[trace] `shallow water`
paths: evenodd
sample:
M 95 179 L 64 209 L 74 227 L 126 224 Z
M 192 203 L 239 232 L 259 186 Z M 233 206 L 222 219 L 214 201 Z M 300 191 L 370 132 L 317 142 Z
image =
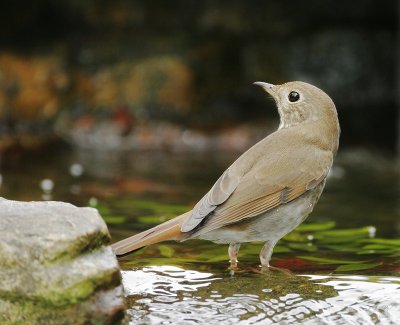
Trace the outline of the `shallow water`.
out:
M 203 241 L 190 241 L 182 243 L 167 242 L 152 246 L 120 259 L 131 324 L 199 324 L 261 324 L 280 323 L 335 324 L 395 324 L 400 318 L 400 177 L 398 160 L 359 150 L 340 153 L 319 203 L 305 224 L 279 242 L 274 252 L 272 265 L 291 270 L 291 274 L 276 271 L 262 272 L 258 265 L 258 254 L 262 243 L 242 245 L 239 257 L 239 269 L 233 273 L 227 269 L 227 247 Z M 98 208 L 108 224 L 114 241 L 163 221 L 187 210 L 203 195 L 237 154 L 229 153 L 174 154 L 141 152 L 121 153 L 102 153 L 59 150 L 30 156 L 3 158 L 0 171 L 0 195 L 10 199 L 29 200 L 53 199 L 67 201 L 80 206 L 92 205 Z
M 400 279 L 396 277 L 376 277 L 341 275 L 334 276 L 314 275 L 289 276 L 281 273 L 270 273 L 254 275 L 250 274 L 235 276 L 190 270 L 172 266 L 151 266 L 123 272 L 123 279 L 130 307 L 131 324 L 153 323 L 174 324 L 196 324 L 200 323 L 217 324 L 263 324 L 286 323 L 346 324 L 351 323 L 363 324 L 380 323 L 384 324 L 395 323 L 399 320 L 400 296 Z

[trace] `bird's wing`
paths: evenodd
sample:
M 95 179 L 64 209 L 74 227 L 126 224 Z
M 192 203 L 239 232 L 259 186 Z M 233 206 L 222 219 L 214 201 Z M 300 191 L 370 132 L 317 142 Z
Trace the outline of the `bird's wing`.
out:
M 184 222 L 181 227 L 181 232 L 187 232 L 191 231 L 195 228 L 220 205 L 224 203 L 229 198 L 239 185 L 243 177 L 248 171 L 262 155 L 266 150 L 268 152 L 269 142 L 275 138 L 278 132 L 276 132 L 265 138 L 256 144 L 240 156 L 221 176 L 210 190 L 194 207 L 191 214 Z
M 246 174 L 242 177 L 229 182 L 231 195 L 221 194 L 221 199 L 227 197 L 220 205 L 211 208 L 200 201 L 198 216 L 208 217 L 206 221 L 193 235 L 207 232 L 263 213 L 281 204 L 286 203 L 298 197 L 310 189 L 315 187 L 324 180 L 330 169 L 333 159 L 332 151 L 324 150 L 311 143 L 300 146 L 289 146 L 282 148 L 278 155 L 269 156 L 259 160 L 257 164 Z M 217 187 L 213 187 L 212 191 L 218 191 L 218 187 L 223 187 L 222 183 Z M 213 193 L 211 197 L 218 197 Z M 221 177 L 220 182 L 223 182 L 223 177 Z
M 209 192 L 196 204 L 192 211 L 191 215 L 184 223 L 181 228 L 182 232 L 186 232 L 190 231 L 200 224 L 205 217 L 215 210 L 216 207 L 226 201 L 236 188 L 239 184 L 241 178 L 234 168 L 228 168 L 216 182 Z

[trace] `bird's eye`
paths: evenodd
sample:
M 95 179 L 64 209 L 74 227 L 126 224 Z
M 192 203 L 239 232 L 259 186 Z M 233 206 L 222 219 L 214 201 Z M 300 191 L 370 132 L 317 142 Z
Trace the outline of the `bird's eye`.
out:
M 295 91 L 291 91 L 288 96 L 289 101 L 291 102 L 295 102 L 299 100 L 300 98 L 300 97 L 299 93 Z

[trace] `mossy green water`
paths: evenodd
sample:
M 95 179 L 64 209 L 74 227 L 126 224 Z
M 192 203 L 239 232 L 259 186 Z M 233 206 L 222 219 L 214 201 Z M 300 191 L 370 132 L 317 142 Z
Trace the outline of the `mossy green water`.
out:
M 313 268 L 313 264 L 331 265 L 330 271 L 342 272 L 357 271 L 368 271 L 379 266 L 384 269 L 386 265 L 381 260 L 385 259 L 388 263 L 397 263 L 395 258 L 400 251 L 400 240 L 380 238 L 375 237 L 377 229 L 373 226 L 367 226 L 356 228 L 338 229 L 335 222 L 331 221 L 321 222 L 313 222 L 307 221 L 282 239 L 274 249 L 274 259 L 280 258 L 284 260 L 286 256 L 293 256 L 310 262 L 310 272 Z M 157 249 L 149 249 L 135 254 L 135 258 L 131 258 L 131 265 L 140 258 L 142 261 L 138 264 L 143 265 L 143 258 L 152 265 L 154 264 L 148 260 L 152 257 L 156 258 L 159 264 L 165 257 L 169 263 L 173 261 L 178 262 L 180 258 L 182 263 L 200 262 L 209 263 L 227 261 L 227 247 L 199 241 L 185 243 L 169 245 L 169 243 L 157 245 Z M 139 215 L 131 219 L 127 218 L 116 223 L 111 219 L 109 226 L 118 234 L 118 228 L 130 227 L 135 223 L 149 228 L 156 225 L 190 209 L 188 206 L 170 205 L 141 200 L 139 201 L 122 199 L 120 205 L 118 200 L 114 200 L 111 204 L 128 211 L 139 211 Z M 258 263 L 258 255 L 263 243 L 243 244 L 239 257 L 244 257 L 244 262 L 253 260 L 254 264 Z M 100 203 L 99 208 L 104 212 L 110 212 L 110 208 L 105 205 L 108 203 Z M 197 248 L 196 252 L 191 252 L 191 245 Z M 148 215 L 140 215 L 143 210 L 149 213 Z M 103 218 L 107 221 L 108 217 L 106 213 Z

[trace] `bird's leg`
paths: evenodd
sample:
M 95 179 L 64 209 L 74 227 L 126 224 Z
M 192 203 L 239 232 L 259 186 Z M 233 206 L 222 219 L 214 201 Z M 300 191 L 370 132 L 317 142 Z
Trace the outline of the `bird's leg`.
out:
M 269 262 L 270 261 L 274 246 L 275 246 L 276 242 L 277 241 L 267 241 L 263 247 L 260 252 L 260 255 L 261 267 L 270 267 Z
M 274 270 L 282 272 L 288 275 L 292 275 L 293 274 L 289 270 L 281 268 L 271 266 L 269 263 L 273 250 L 273 249 L 277 242 L 275 241 L 267 241 L 263 247 L 260 253 L 261 268 L 265 270 L 266 267 L 269 270 Z
M 230 260 L 230 267 L 232 268 L 236 268 L 237 266 L 238 261 L 237 258 L 240 247 L 240 243 L 231 243 L 229 246 L 228 252 Z

